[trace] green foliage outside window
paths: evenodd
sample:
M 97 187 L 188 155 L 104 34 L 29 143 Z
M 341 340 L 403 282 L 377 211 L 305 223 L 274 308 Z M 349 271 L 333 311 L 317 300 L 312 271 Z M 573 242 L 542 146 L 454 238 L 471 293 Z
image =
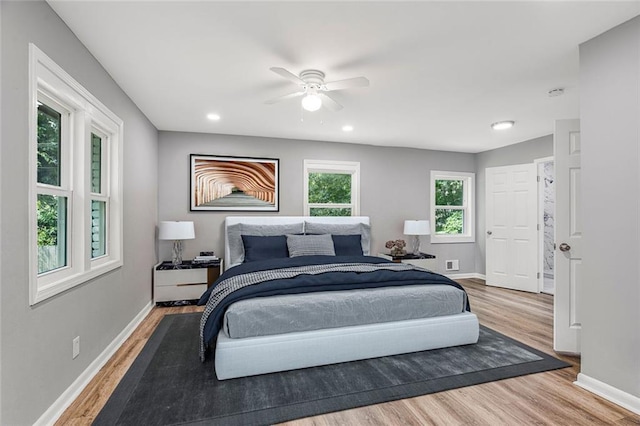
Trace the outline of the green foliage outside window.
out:
M 351 204 L 351 175 L 339 173 L 309 173 L 309 192 L 308 196 L 310 204 Z M 352 212 L 350 207 L 316 207 L 310 208 L 310 216 L 351 216 Z
M 61 130 L 61 114 L 46 105 L 42 104 L 38 108 L 37 148 L 37 179 L 38 183 L 60 186 L 60 152 Z
M 310 208 L 310 216 L 351 216 L 351 208 Z
M 38 108 L 37 139 L 37 179 L 39 183 L 60 186 L 60 153 L 61 131 L 61 114 L 44 104 L 40 104 Z M 38 246 L 57 246 L 59 212 L 59 198 L 51 195 L 37 195 L 37 234 Z
M 462 234 L 464 229 L 463 212 L 462 210 L 436 209 L 436 233 L 451 234 Z
M 38 194 L 36 198 L 38 262 L 38 273 L 49 271 L 66 265 L 66 240 L 65 236 L 67 215 L 67 198 L 65 197 L 43 194 Z M 62 186 L 60 169 L 61 165 L 61 114 L 47 105 L 40 103 L 38 107 L 37 118 L 37 183 L 58 187 Z
M 351 175 L 347 174 L 317 173 L 309 173 L 309 203 L 320 203 L 347 204 L 351 202 Z
M 436 206 L 458 206 L 462 207 L 464 204 L 464 180 L 436 180 L 435 185 L 435 190 Z M 449 234 L 462 234 L 464 231 L 464 214 L 463 210 L 457 209 L 440 209 L 436 208 L 436 214 L 435 223 L 436 233 Z
M 435 187 L 436 185 L 436 206 L 463 206 L 463 180 L 436 180 Z
M 59 197 L 48 195 L 38 195 L 37 200 L 37 238 L 38 246 L 56 246 L 58 243 L 58 227 L 59 205 Z
M 67 198 L 43 194 L 38 194 L 37 199 L 37 234 L 38 256 L 38 273 L 46 272 L 66 265 L 66 240 L 65 236 L 66 230 L 67 204 Z

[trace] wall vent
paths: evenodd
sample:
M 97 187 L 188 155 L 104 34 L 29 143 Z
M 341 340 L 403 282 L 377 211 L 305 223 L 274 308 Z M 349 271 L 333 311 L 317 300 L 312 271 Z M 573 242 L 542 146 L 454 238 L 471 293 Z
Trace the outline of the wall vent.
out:
M 445 270 L 448 271 L 459 271 L 459 260 L 455 259 L 457 260 L 446 260 L 445 266 Z

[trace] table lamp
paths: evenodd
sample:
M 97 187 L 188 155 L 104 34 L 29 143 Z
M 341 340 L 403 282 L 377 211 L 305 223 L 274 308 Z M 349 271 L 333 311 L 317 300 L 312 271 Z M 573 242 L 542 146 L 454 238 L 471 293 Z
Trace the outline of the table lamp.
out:
M 159 240 L 172 240 L 174 241 L 173 245 L 172 260 L 173 265 L 180 265 L 182 261 L 183 240 L 188 239 L 195 239 L 194 223 L 191 221 L 161 221 L 159 225 Z
M 428 220 L 405 220 L 404 225 L 404 234 L 407 235 L 413 236 L 412 243 L 413 254 L 417 256 L 420 254 L 420 235 L 430 235 L 430 224 Z

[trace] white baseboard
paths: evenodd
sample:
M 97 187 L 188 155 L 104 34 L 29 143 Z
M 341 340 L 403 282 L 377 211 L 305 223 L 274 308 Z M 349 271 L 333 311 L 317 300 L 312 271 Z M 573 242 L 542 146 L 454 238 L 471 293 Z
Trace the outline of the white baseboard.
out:
M 149 302 L 123 330 L 116 337 L 105 349 L 80 375 L 60 396 L 43 414 L 34 424 L 35 426 L 44 425 L 53 425 L 90 382 L 93 378 L 114 354 L 145 318 L 154 306 L 153 302 Z
M 466 279 L 473 278 L 485 280 L 486 278 L 484 274 L 474 273 L 459 273 L 457 274 L 443 274 L 446 276 L 454 280 L 457 279 Z
M 583 373 L 579 373 L 574 384 L 583 388 L 603 398 L 637 414 L 640 414 L 640 397 L 635 396 L 584 374 Z

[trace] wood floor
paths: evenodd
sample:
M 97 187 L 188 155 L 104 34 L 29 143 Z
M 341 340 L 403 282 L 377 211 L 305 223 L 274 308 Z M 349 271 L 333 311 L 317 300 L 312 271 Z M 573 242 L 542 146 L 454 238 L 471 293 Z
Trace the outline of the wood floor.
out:
M 574 385 L 580 365 L 579 357 L 557 356 L 572 364 L 571 368 L 510 379 L 433 394 L 292 421 L 284 424 L 289 426 L 334 425 L 558 425 L 640 425 L 640 417 Z M 459 280 L 469 294 L 472 309 L 478 316 L 482 324 L 547 353 L 552 354 L 553 297 L 545 294 L 531 294 L 488 287 L 480 280 Z M 168 314 L 198 311 L 202 308 L 189 307 L 154 308 L 151 313 L 60 418 L 56 425 L 86 425 L 92 422 L 163 316 Z

